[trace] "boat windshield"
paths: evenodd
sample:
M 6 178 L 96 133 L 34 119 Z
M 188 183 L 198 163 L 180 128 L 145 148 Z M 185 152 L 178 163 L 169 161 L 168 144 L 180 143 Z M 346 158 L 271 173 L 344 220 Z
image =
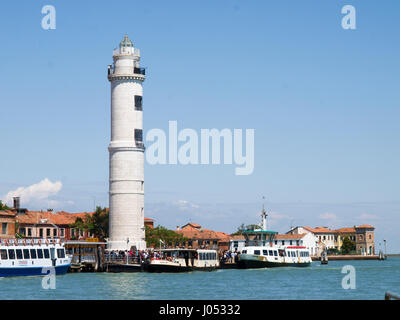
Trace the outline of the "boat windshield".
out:
M 276 232 L 272 231 L 246 231 L 242 233 L 245 237 L 245 246 L 264 246 L 273 242 L 275 238 Z

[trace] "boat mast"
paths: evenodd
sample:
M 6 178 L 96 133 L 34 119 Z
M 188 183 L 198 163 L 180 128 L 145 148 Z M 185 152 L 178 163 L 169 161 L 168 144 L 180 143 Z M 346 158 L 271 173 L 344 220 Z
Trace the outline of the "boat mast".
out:
M 267 222 L 266 220 L 268 215 L 264 207 L 264 204 L 265 196 L 263 196 L 262 213 L 261 211 L 262 224 L 261 226 L 263 231 L 267 231 Z

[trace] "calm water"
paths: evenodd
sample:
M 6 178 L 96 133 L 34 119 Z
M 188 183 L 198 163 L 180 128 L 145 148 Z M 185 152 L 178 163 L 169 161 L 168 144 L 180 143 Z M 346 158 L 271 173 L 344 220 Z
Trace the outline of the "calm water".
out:
M 390 258 L 385 261 L 329 261 L 329 265 L 322 265 L 315 261 L 310 268 L 289 268 L 234 270 L 220 270 L 213 272 L 198 272 L 175 274 L 125 273 L 116 274 L 106 273 L 73 273 L 56 277 L 56 290 L 44 290 L 41 285 L 42 277 L 0 278 L 0 299 L 186 299 L 335 299 L 383 299 L 385 291 L 391 291 L 400 294 L 400 258 Z M 341 285 L 342 279 L 345 275 L 340 272 L 345 265 L 353 265 L 356 270 L 356 290 L 344 290 Z

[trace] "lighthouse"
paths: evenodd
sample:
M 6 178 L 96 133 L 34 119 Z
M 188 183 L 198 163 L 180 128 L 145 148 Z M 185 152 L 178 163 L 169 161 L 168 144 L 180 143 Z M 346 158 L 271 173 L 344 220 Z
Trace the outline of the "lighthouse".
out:
M 108 148 L 109 152 L 109 229 L 108 250 L 128 250 L 134 246 L 139 250 L 146 249 L 144 221 L 144 157 L 143 128 L 143 95 L 142 84 L 145 79 L 145 69 L 140 67 L 140 51 L 134 47 L 133 43 L 126 34 L 118 47 L 113 53 L 113 65 L 108 65 L 108 79 L 111 83 L 111 141 Z

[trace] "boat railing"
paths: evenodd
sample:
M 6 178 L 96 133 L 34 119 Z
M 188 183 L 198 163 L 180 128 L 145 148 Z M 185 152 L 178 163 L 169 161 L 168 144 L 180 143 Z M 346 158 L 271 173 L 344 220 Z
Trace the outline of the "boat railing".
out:
M 104 263 L 113 264 L 140 264 L 142 261 L 141 257 L 137 256 L 125 256 L 109 254 L 105 254 L 104 257 Z
M 61 244 L 65 241 L 61 238 L 56 237 L 52 238 L 26 238 L 18 239 L 14 238 L 4 239 L 0 239 L 0 244 L 8 246 L 9 245 L 35 245 L 42 244 L 40 245 L 55 244 Z

